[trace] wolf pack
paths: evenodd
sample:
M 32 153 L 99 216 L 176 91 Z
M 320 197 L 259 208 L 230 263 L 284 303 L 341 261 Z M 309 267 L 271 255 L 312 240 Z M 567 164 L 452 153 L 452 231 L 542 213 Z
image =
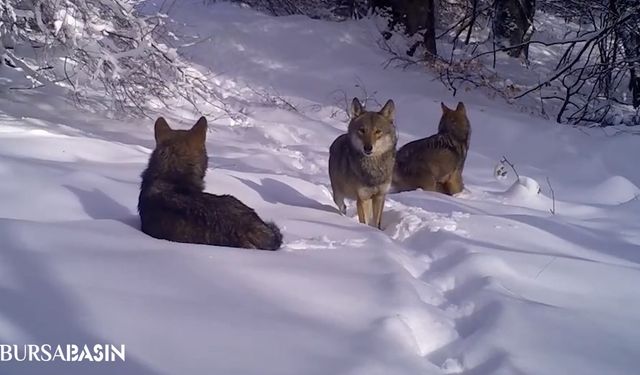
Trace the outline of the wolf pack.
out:
M 397 149 L 397 130 L 394 122 L 395 104 L 389 99 L 379 111 L 367 111 L 358 99 L 353 98 L 347 132 L 337 137 L 329 148 L 328 172 L 334 201 L 340 214 L 346 215 L 345 199 L 356 200 L 358 221 L 380 229 L 386 195 L 391 192 L 399 192 L 419 189 L 453 195 L 464 190 L 462 174 L 469 146 L 471 130 L 464 103 L 460 102 L 452 109 L 441 103 L 442 113 L 436 134 L 410 142 Z M 143 232 L 155 238 L 177 242 L 267 250 L 278 250 L 282 245 L 283 236 L 276 223 L 263 221 L 253 209 L 231 195 L 216 195 L 205 192 L 204 179 L 208 166 L 208 158 L 206 148 L 207 120 L 202 116 L 190 130 L 173 130 L 164 118 L 160 117 L 155 121 L 154 130 L 156 146 L 142 175 L 138 207 Z

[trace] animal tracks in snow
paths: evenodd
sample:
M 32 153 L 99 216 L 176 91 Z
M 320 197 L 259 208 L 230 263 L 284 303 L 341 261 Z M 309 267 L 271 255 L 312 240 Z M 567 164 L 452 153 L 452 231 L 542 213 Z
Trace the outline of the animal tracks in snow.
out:
M 336 249 L 344 247 L 363 247 L 366 243 L 366 239 L 364 238 L 340 240 L 333 240 L 324 234 L 323 236 L 296 240 L 285 244 L 284 249 L 297 251 L 302 250 Z
M 467 218 L 471 215 L 464 213 L 455 211 L 450 214 L 445 214 L 427 211 L 421 208 L 412 206 L 406 206 L 398 202 L 390 201 L 383 217 L 383 226 L 386 232 L 392 239 L 402 242 L 424 228 L 426 228 L 431 232 L 437 232 L 441 231 L 450 232 L 454 232 L 459 235 L 466 236 L 467 232 L 463 229 L 459 228 L 459 221 Z
M 382 233 L 358 224 L 353 203 L 349 205 L 347 219 L 333 212 L 329 218 L 310 211 L 310 216 L 327 226 L 327 233 L 316 237 L 317 230 L 310 230 L 303 236 L 294 237 L 285 246 L 285 251 L 359 248 L 362 252 L 381 245 L 384 250 L 383 257 L 398 266 L 399 272 L 385 276 L 383 285 L 392 287 L 396 300 L 388 302 L 391 307 L 366 331 L 376 337 L 415 355 L 444 374 L 488 374 L 497 369 L 517 369 L 516 362 L 502 355 L 499 348 L 487 347 L 479 358 L 468 354 L 469 345 L 493 335 L 505 321 L 511 319 L 513 313 L 504 301 L 517 301 L 522 304 L 533 303 L 535 299 L 518 288 L 523 274 L 503 256 L 513 244 L 497 245 L 504 236 L 516 236 L 525 223 L 506 216 L 516 211 L 522 215 L 542 215 L 535 211 L 546 210 L 547 198 L 538 192 L 535 184 L 524 181 L 505 192 L 499 193 L 466 191 L 453 198 L 432 194 L 391 195 L 386 201 L 382 225 Z M 314 195 L 315 200 L 328 202 L 332 193 L 321 183 Z M 333 221 L 352 220 L 351 225 L 344 225 Z M 486 240 L 488 230 L 494 241 Z M 299 191 L 309 190 L 299 185 Z

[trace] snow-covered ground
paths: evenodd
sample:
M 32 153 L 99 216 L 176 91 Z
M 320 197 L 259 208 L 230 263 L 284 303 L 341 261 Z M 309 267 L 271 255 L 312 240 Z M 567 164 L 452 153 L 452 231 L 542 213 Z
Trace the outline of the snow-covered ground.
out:
M 233 194 L 282 227 L 286 244 L 278 253 L 171 243 L 151 238 L 140 232 L 136 208 L 140 176 L 153 147 L 152 120 L 115 121 L 78 109 L 55 88 L 5 91 L 16 74 L 2 66 L 0 119 L 0 343 L 23 344 L 126 344 L 126 363 L 0 363 L 0 374 L 238 375 L 423 374 L 631 375 L 640 372 L 640 168 L 640 138 L 631 134 L 559 126 L 513 110 L 507 105 L 467 91 L 455 99 L 424 71 L 383 69 L 388 56 L 376 46 L 377 31 L 371 20 L 331 23 L 299 17 L 274 18 L 228 4 L 203 5 L 201 0 L 183 0 L 170 11 L 176 34 L 187 46 L 180 51 L 199 69 L 216 72 L 216 79 L 235 99 L 245 99 L 246 121 L 212 120 L 207 143 L 211 167 L 206 178 L 208 192 Z M 338 215 L 330 196 L 327 164 L 329 144 L 346 129 L 343 97 L 363 96 L 363 88 L 379 102 L 394 99 L 401 144 L 434 132 L 440 115 L 440 100 L 452 106 L 464 99 L 474 132 L 464 176 L 468 190 L 455 197 L 418 191 L 389 195 L 383 216 L 383 232 L 358 224 L 353 204 L 345 217 Z M 190 127 L 199 115 L 186 107 L 162 112 L 174 127 Z M 494 178 L 494 169 L 504 154 L 516 166 L 520 183 L 511 169 L 503 182 Z M 272 106 L 254 99 L 265 91 L 281 98 Z

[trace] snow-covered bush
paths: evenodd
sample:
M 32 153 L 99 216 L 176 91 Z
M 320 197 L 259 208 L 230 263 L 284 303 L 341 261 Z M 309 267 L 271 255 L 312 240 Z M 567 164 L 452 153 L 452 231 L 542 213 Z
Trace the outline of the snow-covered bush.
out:
M 542 0 L 535 3 L 538 8 L 534 23 L 539 29 L 531 40 L 510 46 L 496 42 L 497 30 L 490 25 L 503 21 L 495 11 L 492 1 L 471 0 L 451 3 L 441 2 L 442 41 L 451 44 L 450 56 L 440 56 L 448 64 L 455 67 L 466 61 L 481 61 L 485 65 L 496 69 L 496 61 L 518 49 L 534 47 L 547 55 L 541 57 L 548 63 L 547 73 L 537 76 L 537 82 L 517 82 L 511 85 L 510 92 L 502 91 L 512 101 L 523 98 L 531 98 L 542 103 L 543 113 L 546 107 L 559 123 L 610 125 L 623 123 L 634 126 L 633 122 L 617 121 L 623 119 L 631 119 L 631 107 L 640 108 L 640 3 L 634 0 L 596 0 L 580 1 Z M 445 83 L 454 90 L 466 87 L 486 87 L 486 74 L 454 74 L 456 69 L 448 69 Z M 565 25 L 554 34 L 549 28 L 551 19 L 564 19 Z M 530 67 L 529 55 L 525 53 L 522 66 Z M 529 76 L 536 76 L 534 63 Z M 618 114 L 622 111 L 627 113 L 623 116 Z M 491 88 L 502 86 L 493 84 Z M 500 76 L 504 72 L 496 71 Z M 548 58 L 555 55 L 555 59 Z
M 535 2 L 511 0 L 440 0 L 436 2 L 437 59 L 426 59 L 419 37 L 403 37 L 405 42 L 397 43 L 399 31 L 387 27 L 381 47 L 391 54 L 389 62 L 404 67 L 415 64 L 424 64 L 455 94 L 461 90 L 481 89 L 489 96 L 499 96 L 511 103 L 520 103 L 529 111 L 538 110 L 543 116 L 552 117 L 559 123 L 604 126 L 617 124 L 636 125 L 634 114 L 640 107 L 640 5 L 637 0 L 539 0 Z M 519 6 L 525 10 L 518 13 Z M 538 8 L 534 13 L 533 4 Z
M 157 105 L 165 105 L 176 98 L 197 106 L 205 101 L 224 108 L 204 75 L 186 65 L 167 41 L 166 17 L 162 14 L 142 15 L 137 10 L 138 0 L 42 0 L 34 1 L 12 0 L 0 0 L 2 8 L 0 15 L 0 30 L 2 34 L 1 53 L 5 54 L 41 85 L 55 83 L 68 86 L 80 102 L 92 90 L 103 90 L 112 100 L 112 105 L 118 113 L 143 113 L 150 101 Z

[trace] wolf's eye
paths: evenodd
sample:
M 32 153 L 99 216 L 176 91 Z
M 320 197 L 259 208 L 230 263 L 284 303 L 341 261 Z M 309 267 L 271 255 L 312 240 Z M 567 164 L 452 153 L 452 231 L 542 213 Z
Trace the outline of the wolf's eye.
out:
M 365 133 L 365 129 L 363 128 L 359 128 L 358 131 L 360 134 L 364 134 Z
M 377 129 L 376 128 L 375 133 L 376 136 L 380 136 L 382 133 L 383 132 L 379 129 Z

